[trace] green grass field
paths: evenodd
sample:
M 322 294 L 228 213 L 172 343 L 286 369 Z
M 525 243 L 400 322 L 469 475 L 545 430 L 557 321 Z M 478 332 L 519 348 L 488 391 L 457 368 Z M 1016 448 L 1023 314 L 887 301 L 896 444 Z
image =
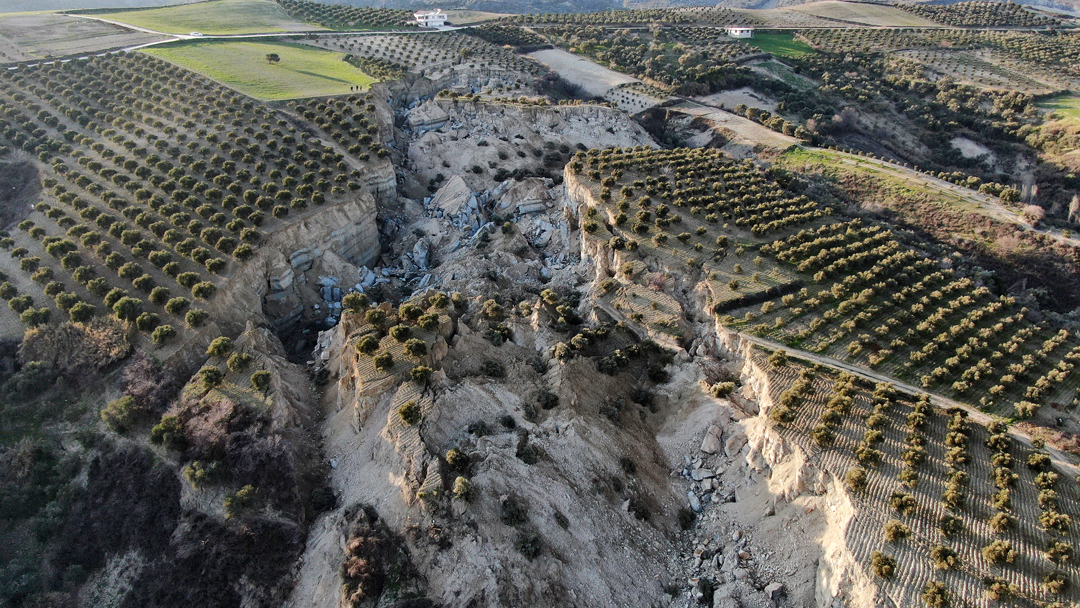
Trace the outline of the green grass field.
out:
M 1076 120 L 1080 120 L 1080 97 L 1073 95 L 1061 95 L 1037 103 L 1039 107 L 1050 110 L 1066 118 Z
M 813 53 L 813 49 L 801 41 L 796 41 L 790 31 L 759 31 L 754 31 L 754 37 L 744 41 L 764 51 L 779 57 L 795 57 Z
M 297 21 L 287 15 L 273 0 L 216 0 L 214 1 L 152 9 L 96 14 L 98 17 L 166 33 L 185 34 L 192 32 L 215 35 L 234 34 L 270 33 L 289 31 L 307 31 L 324 29 Z
M 359 85 L 367 89 L 376 79 L 342 61 L 342 54 L 294 44 L 255 42 L 212 42 L 208 41 L 150 48 L 142 51 L 204 75 L 252 97 L 272 101 L 349 93 L 350 86 Z M 264 57 L 271 53 L 279 54 L 281 61 L 271 66 Z

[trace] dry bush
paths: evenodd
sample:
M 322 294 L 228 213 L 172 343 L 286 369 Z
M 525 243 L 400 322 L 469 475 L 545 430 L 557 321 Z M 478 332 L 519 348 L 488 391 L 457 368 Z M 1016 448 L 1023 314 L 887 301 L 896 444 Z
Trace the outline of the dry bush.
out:
M 910 528 L 898 520 L 890 520 L 883 526 L 884 536 L 887 542 L 895 542 L 907 538 L 910 534 Z
M 163 412 L 167 403 L 179 388 L 175 375 L 158 361 L 147 356 L 140 352 L 125 366 L 121 374 L 121 382 L 124 392 L 128 395 L 132 396 L 139 407 L 148 411 L 159 413 Z
M 885 579 L 890 579 L 894 577 L 896 566 L 896 561 L 893 557 L 876 550 L 871 556 L 871 563 L 874 574 L 879 577 Z
M 87 372 L 99 370 L 128 356 L 132 348 L 120 323 L 110 318 L 96 318 L 86 324 L 76 324 L 67 322 L 56 325 L 38 326 L 27 331 L 19 351 L 19 357 L 21 362 L 40 361 L 49 364 L 65 377 L 76 378 Z

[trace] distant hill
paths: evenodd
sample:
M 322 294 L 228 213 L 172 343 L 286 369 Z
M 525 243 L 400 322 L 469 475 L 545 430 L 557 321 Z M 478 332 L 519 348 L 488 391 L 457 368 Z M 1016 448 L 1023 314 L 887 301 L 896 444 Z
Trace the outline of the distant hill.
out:
M 57 10 L 109 8 L 132 8 L 155 7 L 190 3 L 196 0 L 0 0 L 0 13 Z
M 630 8 L 663 8 L 710 5 L 754 9 L 778 8 L 803 4 L 808 0 L 616 0 L 461 0 L 454 1 L 437 0 L 321 0 L 329 3 L 376 7 L 413 9 L 426 8 L 467 9 L 493 12 L 516 13 L 541 12 L 588 12 Z M 1024 0 L 1020 3 L 1036 7 L 1075 12 L 1080 10 L 1080 0 Z M 892 2 L 879 2 L 886 5 Z

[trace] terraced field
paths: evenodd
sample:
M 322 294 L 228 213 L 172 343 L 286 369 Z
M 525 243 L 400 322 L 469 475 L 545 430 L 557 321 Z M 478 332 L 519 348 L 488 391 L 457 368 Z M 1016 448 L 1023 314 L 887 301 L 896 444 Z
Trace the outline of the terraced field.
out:
M 993 293 L 978 276 L 955 264 L 934 262 L 937 256 L 910 235 L 900 240 L 888 227 L 835 217 L 832 211 L 804 195 L 792 194 L 753 167 L 704 151 L 657 152 L 635 149 L 581 153 L 568 168 L 598 202 L 583 213 L 582 229 L 614 255 L 618 281 L 649 285 L 648 267 L 688 269 L 707 287 L 706 303 L 724 325 L 873 369 L 1007 417 L 1029 417 L 1047 403 L 1062 405 L 1074 402 L 1080 380 L 1072 371 L 1080 355 L 1080 342 L 1068 331 L 1033 316 L 1013 298 Z M 639 315 L 630 318 L 664 331 L 672 321 Z M 638 314 L 631 301 L 620 304 Z
M 426 34 L 321 36 L 309 43 L 320 48 L 346 54 L 350 62 L 375 72 L 383 69 L 390 75 L 408 72 L 431 75 L 439 71 L 459 66 L 508 69 L 538 75 L 544 71 L 540 65 L 508 50 L 475 37 L 452 33 L 424 33 Z
M 781 435 L 808 453 L 813 462 L 844 482 L 856 511 L 845 538 L 860 562 L 899 605 L 917 605 L 927 587 L 940 582 L 951 605 L 988 606 L 997 598 L 1023 602 L 1069 601 L 1076 597 L 1077 567 L 1071 558 L 1078 538 L 1071 523 L 1080 489 L 1071 470 L 1059 469 L 1038 443 L 1032 445 L 1009 434 L 1000 422 L 984 426 L 971 420 L 964 410 L 941 410 L 931 407 L 922 397 L 896 393 L 889 384 L 867 385 L 849 375 L 817 372 L 786 362 L 770 363 L 764 354 L 755 355 L 754 365 L 770 371 L 767 412 L 779 425 Z
M 6 270 L 1 292 L 10 303 L 0 314 L 31 326 L 67 320 L 85 322 L 97 316 L 111 316 L 141 331 L 146 339 L 162 345 L 209 320 L 202 309 L 240 266 L 255 255 L 265 234 L 321 207 L 353 200 L 364 186 L 364 173 L 351 167 L 336 150 L 302 139 L 284 115 L 195 74 L 144 54 L 125 54 L 0 73 L 3 147 L 33 154 L 44 164 L 44 195 L 27 219 L 0 239 L 0 263 Z M 376 163 L 382 154 L 373 109 L 361 96 L 336 99 L 333 128 L 360 126 L 367 132 L 355 138 L 353 152 Z M 364 167 L 360 159 L 351 159 L 352 167 Z

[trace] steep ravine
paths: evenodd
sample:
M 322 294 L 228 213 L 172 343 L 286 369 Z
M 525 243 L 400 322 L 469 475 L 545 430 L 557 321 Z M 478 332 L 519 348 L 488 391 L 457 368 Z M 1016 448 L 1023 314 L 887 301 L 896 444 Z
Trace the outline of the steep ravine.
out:
M 650 270 L 672 278 L 670 293 L 682 307 L 681 314 L 693 331 L 683 339 L 684 351 L 677 357 L 706 371 L 698 389 L 703 392 L 727 369 L 736 375 L 742 387 L 727 399 L 713 400 L 722 404 L 711 421 L 700 420 L 699 426 L 713 426 L 719 451 L 713 455 L 693 444 L 686 454 L 669 454 L 673 467 L 687 471 L 710 470 L 716 475 L 706 489 L 690 474 L 699 504 L 714 484 L 724 489 L 723 499 L 743 495 L 711 512 L 706 507 L 690 541 L 689 553 L 724 556 L 724 545 L 756 546 L 758 551 L 734 551 L 739 567 L 733 567 L 731 549 L 716 575 L 710 575 L 708 565 L 688 568 L 691 578 L 708 578 L 720 584 L 715 606 L 757 605 L 766 599 L 746 587 L 745 581 L 771 579 L 784 585 L 784 594 L 797 605 L 874 606 L 879 591 L 848 548 L 850 523 L 859 515 L 840 481 L 844 471 L 830 471 L 776 431 L 767 414 L 772 407 L 771 373 L 752 353 L 755 346 L 721 324 L 706 306 L 705 289 L 687 269 L 662 266 L 654 259 L 645 260 Z M 611 277 L 633 254 L 612 250 L 607 243 L 582 231 L 582 255 L 594 261 L 597 282 Z M 579 211 L 600 204 L 573 172 L 565 171 L 566 192 Z M 613 307 L 604 307 L 605 312 L 659 343 L 670 342 L 670 336 L 634 322 Z M 788 535 L 801 526 L 806 532 L 795 551 L 790 550 Z M 707 443 L 710 431 L 698 427 L 693 438 Z M 770 553 L 769 561 L 759 561 L 759 553 Z
M 673 350 L 666 383 L 647 385 L 654 404 L 649 409 L 628 399 L 622 412 L 610 408 L 613 399 L 642 384 L 641 377 L 600 374 L 595 359 L 578 356 L 559 362 L 550 353 L 561 336 L 548 329 L 552 319 L 538 298 L 527 316 L 508 314 L 504 321 L 512 338 L 496 346 L 481 311 L 483 296 L 446 308 L 422 362 L 437 371 L 425 387 L 399 375 L 373 374 L 370 356 L 355 351 L 365 323 L 349 315 L 319 338 L 315 359 L 324 362 L 331 378 L 323 396 L 322 439 L 338 506 L 314 521 L 288 607 L 342 606 L 342 564 L 355 512 L 365 504 L 400 541 L 413 574 L 407 587 L 385 592 L 378 603 L 423 596 L 442 606 L 695 606 L 705 579 L 717 587 L 714 606 L 770 606 L 774 595 L 787 605 L 872 606 L 877 590 L 847 547 L 849 525 L 858 515 L 838 479 L 774 429 L 766 414 L 771 405 L 769 372 L 750 355 L 750 346 L 712 320 L 689 277 L 676 280 L 690 333 Z M 619 264 L 618 255 L 583 237 L 581 269 L 592 263 L 599 279 Z M 725 399 L 714 398 L 707 388 L 732 375 L 741 379 L 743 390 Z M 424 416 L 416 426 L 403 425 L 397 410 L 409 400 L 417 401 Z M 467 475 L 474 491 L 469 502 L 448 496 L 457 475 Z M 691 532 L 679 531 L 678 512 L 696 505 L 700 512 Z M 452 448 L 468 456 L 467 472 L 451 470 L 445 457 Z M 504 519 L 506 502 L 524 505 L 528 513 L 515 524 Z M 578 313 L 590 317 L 597 301 L 588 282 Z M 518 549 L 523 538 L 538 538 L 540 554 L 529 559 Z M 572 203 L 586 204 L 587 191 L 568 179 L 567 188 Z M 548 410 L 535 405 L 541 391 L 555 395 L 558 405 Z M 498 362 L 501 373 L 493 376 L 483 371 L 486 360 Z

